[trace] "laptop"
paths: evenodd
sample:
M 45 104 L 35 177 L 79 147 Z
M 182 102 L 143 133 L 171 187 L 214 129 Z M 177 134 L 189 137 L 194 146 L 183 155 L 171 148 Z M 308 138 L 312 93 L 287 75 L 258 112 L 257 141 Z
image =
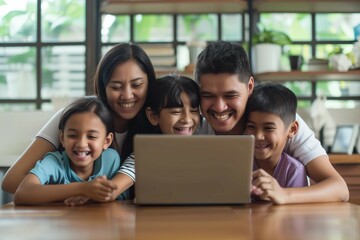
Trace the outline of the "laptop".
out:
M 135 203 L 141 205 L 232 205 L 245 204 L 251 201 L 250 194 L 251 178 L 253 158 L 254 141 L 254 137 L 249 135 L 243 135 L 239 136 L 231 135 L 224 136 L 206 135 L 180 136 L 178 135 L 135 135 L 134 140 L 135 166 L 136 175 L 135 192 Z

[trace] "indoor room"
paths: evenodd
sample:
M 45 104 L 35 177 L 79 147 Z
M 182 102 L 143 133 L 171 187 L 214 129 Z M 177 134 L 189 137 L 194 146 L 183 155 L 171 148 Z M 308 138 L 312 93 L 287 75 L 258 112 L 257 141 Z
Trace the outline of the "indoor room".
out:
M 356 0 L 302 0 L 298 1 L 272 0 L 26 0 L 17 1 L 2 0 L 0 5 L 0 126 L 2 135 L 0 139 L 0 206 L 0 220 L 0 228 L 10 239 L 63 239 L 97 239 L 103 236 L 107 239 L 159 239 L 172 237 L 194 239 L 208 238 L 225 239 L 267 239 L 271 233 L 280 240 L 300 236 L 296 239 L 330 239 L 335 236 L 340 239 L 359 239 L 360 165 L 360 2 Z M 239 205 L 221 202 L 201 202 L 181 204 L 149 204 L 157 206 L 139 206 L 132 201 L 141 187 L 135 188 L 135 168 L 130 175 L 125 167 L 136 168 L 132 137 L 141 133 L 138 121 L 145 108 L 140 106 L 137 114 L 126 113 L 134 120 L 119 115 L 123 125 L 114 121 L 113 144 L 124 141 L 119 157 L 129 179 L 124 191 L 131 195 L 132 200 L 118 201 L 110 203 L 86 203 L 82 206 L 61 206 L 53 203 L 33 207 L 14 204 L 14 195 L 22 179 L 35 165 L 35 160 L 25 163 L 26 158 L 41 159 L 48 150 L 56 150 L 64 144 L 59 121 L 62 110 L 84 96 L 98 96 L 116 117 L 116 111 L 109 102 L 114 92 L 122 92 L 116 88 L 133 88 L 135 100 L 143 82 L 137 78 L 132 79 L 130 85 L 116 84 L 109 88 L 115 63 L 107 68 L 105 60 L 119 44 L 134 45 L 144 52 L 151 62 L 154 72 L 148 69 L 149 64 L 142 62 L 138 68 L 145 74 L 150 88 L 150 79 L 176 75 L 195 80 L 199 89 L 199 103 L 196 109 L 201 113 L 199 128 L 207 121 L 212 132 L 208 135 L 243 135 L 245 128 L 239 134 L 220 132 L 209 119 L 202 102 L 219 101 L 226 105 L 234 96 L 227 92 L 220 96 L 219 90 L 212 92 L 202 86 L 202 75 L 232 74 L 231 70 L 199 70 L 200 55 L 218 42 L 233 43 L 245 50 L 249 68 L 250 88 L 270 83 L 284 86 L 296 95 L 296 119 L 301 118 L 296 134 L 302 131 L 305 122 L 308 140 L 317 142 L 329 166 L 318 172 L 322 162 L 301 161 L 305 167 L 309 187 L 318 190 L 314 203 L 283 202 L 275 197 L 267 197 L 264 204 L 246 202 Z M 329 194 L 332 183 L 334 193 L 338 186 L 333 178 L 335 171 L 348 191 L 348 197 L 330 198 L 326 202 L 319 196 Z M 302 148 L 302 155 L 318 152 L 301 141 L 291 147 L 287 138 L 288 150 L 297 156 L 296 149 Z M 227 110 L 220 113 L 210 109 L 208 115 L 219 121 L 236 114 Z M 138 103 L 134 100 L 119 104 L 124 109 Z M 87 218 L 87 213 L 94 220 L 81 223 L 74 221 Z M 122 52 L 114 54 L 115 61 L 121 61 Z M 145 92 L 144 101 L 150 101 L 151 94 Z M 82 205 L 82 198 L 77 201 L 72 199 L 74 205 Z M 156 198 L 158 190 L 148 187 Z M 75 227 L 89 232 L 76 233 Z M 181 151 L 168 145 L 168 151 Z M 221 195 L 222 186 L 215 190 Z M 52 229 L 63 223 L 60 227 L 52 233 Z M 243 70 L 237 70 L 235 74 L 243 74 Z M 51 131 L 48 123 L 53 118 Z M 150 164 L 147 169 L 158 169 Z M 210 142 L 205 151 L 211 151 Z M 170 142 L 164 141 L 161 146 L 166 146 Z M 224 56 L 234 54 L 229 50 Z M 128 54 L 136 54 L 134 48 Z M 250 182 L 256 177 L 249 175 Z M 14 169 L 6 176 L 12 165 Z M 133 61 L 142 61 L 130 56 Z M 82 217 L 72 212 L 81 212 Z M 212 182 L 213 188 L 220 186 Z M 131 71 L 129 65 L 124 71 Z M 212 57 L 207 55 L 202 61 Z M 284 105 L 290 104 L 286 99 Z

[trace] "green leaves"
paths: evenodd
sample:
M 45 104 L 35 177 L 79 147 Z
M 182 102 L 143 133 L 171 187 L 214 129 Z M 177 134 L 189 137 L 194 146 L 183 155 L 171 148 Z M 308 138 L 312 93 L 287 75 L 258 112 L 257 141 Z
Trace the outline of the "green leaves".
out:
M 282 46 L 284 45 L 291 44 L 292 42 L 289 36 L 286 34 L 282 32 L 273 30 L 268 30 L 264 28 L 260 28 L 259 26 L 260 31 L 253 36 L 253 44 L 264 43 L 272 43 L 277 44 Z
M 338 45 L 334 46 L 334 47 L 333 51 L 330 52 L 328 56 L 330 57 L 331 56 L 338 54 L 342 54 L 344 49 L 341 47 L 341 46 Z

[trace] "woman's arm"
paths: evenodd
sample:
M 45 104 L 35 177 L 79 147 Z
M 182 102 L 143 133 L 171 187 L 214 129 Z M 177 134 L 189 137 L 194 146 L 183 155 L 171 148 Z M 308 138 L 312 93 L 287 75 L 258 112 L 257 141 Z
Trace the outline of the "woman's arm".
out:
M 2 189 L 7 192 L 14 194 L 22 180 L 27 174 L 35 165 L 38 160 L 42 159 L 47 152 L 51 152 L 55 150 L 60 144 L 58 130 L 58 126 L 62 112 L 62 108 L 49 120 L 39 132 L 36 137 L 33 141 L 14 164 L 10 168 L 5 175 L 2 182 Z
M 4 176 L 2 183 L 2 189 L 7 192 L 14 194 L 24 178 L 28 173 L 35 165 L 38 160 L 42 159 L 47 152 L 51 152 L 55 150 L 55 148 L 52 144 L 45 140 L 37 136 L 30 145 L 20 157 L 9 169 Z
M 14 201 L 15 205 L 31 205 L 48 203 L 53 202 L 62 201 L 67 198 L 74 196 L 84 196 L 90 199 L 95 201 L 102 202 L 109 201 L 113 194 L 113 192 L 116 188 L 111 181 L 107 180 L 106 177 L 99 177 L 89 182 L 75 182 L 68 184 L 58 184 L 42 185 L 36 175 L 30 173 L 23 180 L 15 194 Z
M 112 183 L 117 186 L 117 189 L 113 191 L 113 193 L 111 199 L 111 200 L 115 200 L 118 196 L 132 186 L 134 183 L 133 179 L 128 176 L 128 175 L 118 172 L 111 180 Z
M 135 157 L 134 153 L 132 153 L 126 158 L 124 162 L 121 166 L 117 174 L 113 177 L 111 181 L 117 186 L 117 190 L 114 191 L 113 199 L 114 198 L 115 199 L 122 193 L 129 188 L 134 184 L 136 178 L 135 175 Z

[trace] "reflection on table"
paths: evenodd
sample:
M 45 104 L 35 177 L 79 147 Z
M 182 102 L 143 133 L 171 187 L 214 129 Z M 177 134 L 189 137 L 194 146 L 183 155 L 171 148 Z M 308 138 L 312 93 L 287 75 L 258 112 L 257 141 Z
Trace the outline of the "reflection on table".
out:
M 266 203 L 260 203 L 241 206 L 137 206 L 129 202 L 117 202 L 98 204 L 90 204 L 78 207 L 68 207 L 57 204 L 38 206 L 19 207 L 9 204 L 2 206 L 0 210 L 0 231 L 1 239 L 150 239 L 272 239 L 276 240 L 289 239 L 360 239 L 360 206 L 348 203 L 301 204 L 280 206 Z

